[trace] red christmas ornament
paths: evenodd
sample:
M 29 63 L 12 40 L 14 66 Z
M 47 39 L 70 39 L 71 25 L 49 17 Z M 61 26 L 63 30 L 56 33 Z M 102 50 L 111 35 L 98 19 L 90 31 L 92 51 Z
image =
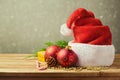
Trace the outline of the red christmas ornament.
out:
M 72 50 L 68 48 L 63 48 L 65 49 L 61 49 L 58 53 L 57 56 L 57 60 L 61 66 L 67 67 L 74 66 L 75 66 L 78 60 L 77 56 Z

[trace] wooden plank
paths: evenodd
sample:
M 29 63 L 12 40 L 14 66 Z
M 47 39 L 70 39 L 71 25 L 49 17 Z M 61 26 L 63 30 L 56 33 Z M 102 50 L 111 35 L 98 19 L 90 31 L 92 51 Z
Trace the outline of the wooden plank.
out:
M 113 65 L 109 68 L 111 69 L 106 70 L 96 71 L 87 70 L 83 70 L 78 72 L 73 70 L 74 71 L 58 70 L 49 69 L 42 71 L 40 71 L 36 69 L 36 65 L 35 60 L 36 62 L 36 58 L 24 58 L 29 55 L 31 54 L 0 54 L 0 76 L 3 77 L 8 76 L 13 77 L 17 76 L 19 77 L 26 76 L 30 77 L 28 76 L 37 77 L 47 77 L 45 76 L 50 77 L 69 77 L 67 76 L 74 77 L 85 77 L 83 76 L 89 77 L 87 76 L 91 77 L 89 76 L 96 77 L 120 77 L 120 54 L 116 54 L 115 59 Z M 107 79 L 108 78 L 104 79 L 107 80 Z

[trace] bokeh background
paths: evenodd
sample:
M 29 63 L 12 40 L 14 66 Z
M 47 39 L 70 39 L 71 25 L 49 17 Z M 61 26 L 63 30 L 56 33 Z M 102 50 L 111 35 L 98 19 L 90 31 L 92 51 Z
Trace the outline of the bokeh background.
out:
M 44 47 L 44 43 L 48 41 L 54 41 L 52 42 L 59 40 L 65 40 L 69 41 L 72 40 L 72 37 L 65 37 L 61 35 L 59 31 L 60 29 L 60 25 L 66 22 L 67 19 L 72 12 L 76 9 L 81 7 L 85 8 L 94 12 L 96 17 L 101 19 L 103 23 L 103 24 L 111 26 L 110 27 L 111 31 L 113 35 L 113 44 L 115 45 L 116 51 L 116 52 L 120 52 L 120 13 L 120 4 L 119 6 L 120 0 L 0 0 L 0 53 L 32 53 L 38 49 Z

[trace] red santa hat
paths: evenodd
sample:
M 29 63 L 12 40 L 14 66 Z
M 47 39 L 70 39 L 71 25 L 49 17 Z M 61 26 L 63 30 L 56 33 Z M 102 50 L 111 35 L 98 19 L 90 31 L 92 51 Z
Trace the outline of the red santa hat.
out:
M 79 60 L 77 65 L 80 66 L 109 66 L 113 63 L 115 52 L 114 46 L 112 44 L 112 35 L 108 26 L 104 26 L 101 21 L 94 16 L 93 12 L 87 10 L 83 8 L 80 8 L 76 10 L 71 14 L 66 23 L 61 26 L 61 30 L 60 31 L 63 35 L 68 36 L 73 34 L 74 38 L 74 40 L 69 42 L 68 45 L 71 46 L 72 50 L 78 55 Z

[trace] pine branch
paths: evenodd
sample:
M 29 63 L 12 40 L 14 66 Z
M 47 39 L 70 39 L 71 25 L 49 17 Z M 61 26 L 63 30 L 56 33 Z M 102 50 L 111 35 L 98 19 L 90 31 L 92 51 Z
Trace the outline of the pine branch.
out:
M 60 40 L 60 41 L 55 42 L 56 45 L 62 48 L 65 48 L 68 44 L 68 42 L 64 40 Z

